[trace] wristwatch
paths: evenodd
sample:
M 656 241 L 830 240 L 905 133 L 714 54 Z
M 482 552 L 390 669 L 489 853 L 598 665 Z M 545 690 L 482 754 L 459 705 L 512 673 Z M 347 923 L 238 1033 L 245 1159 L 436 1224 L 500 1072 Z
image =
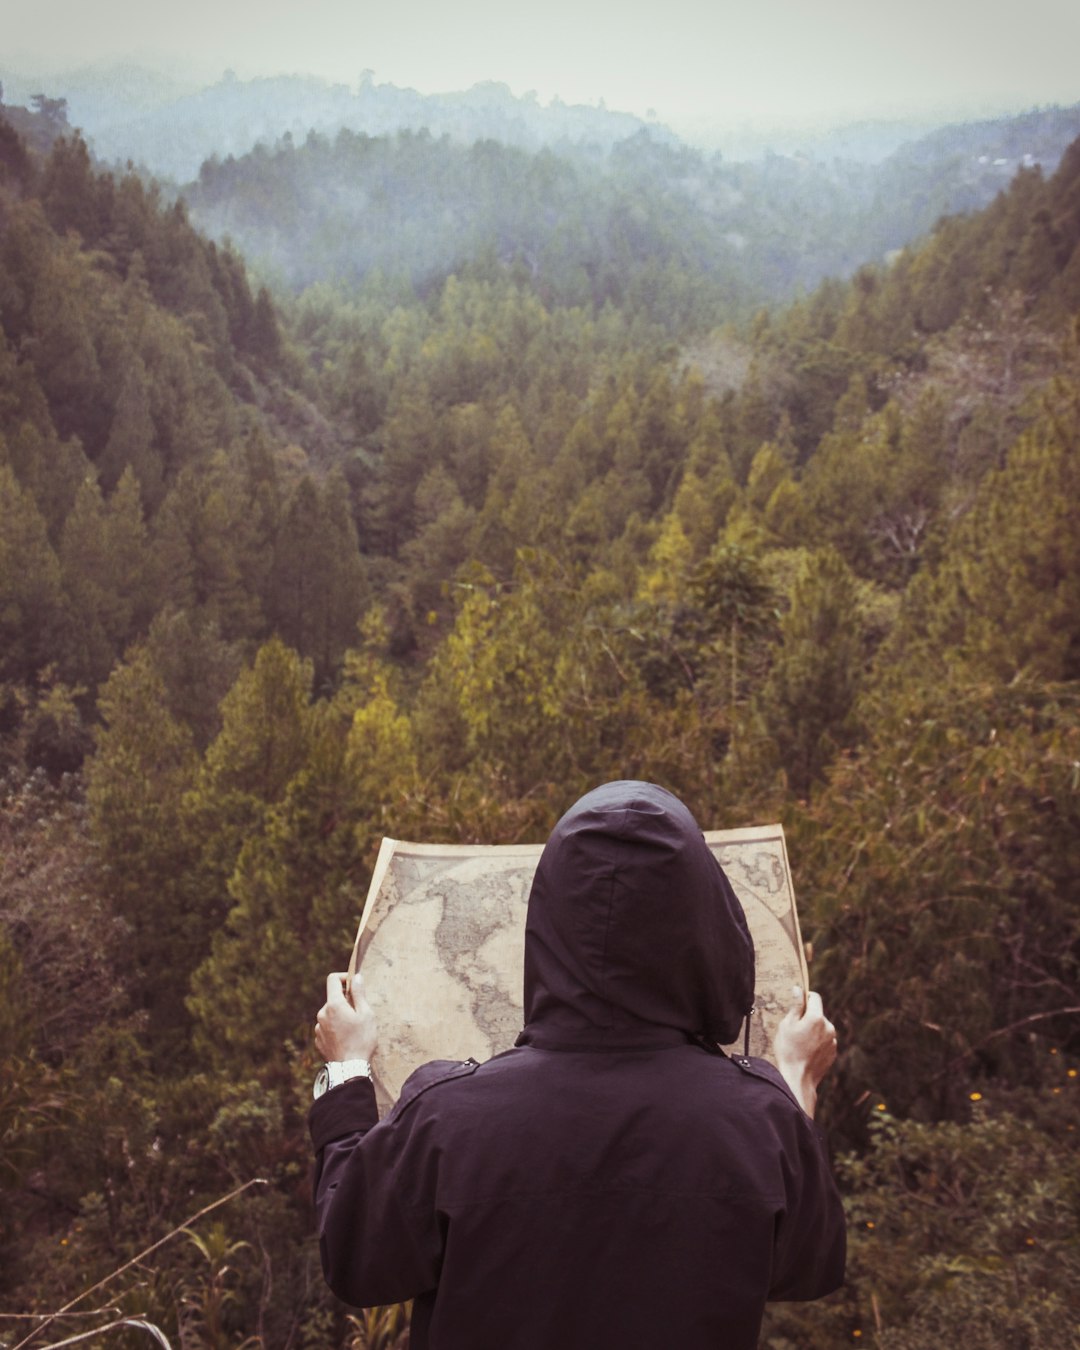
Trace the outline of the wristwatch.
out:
M 329 1090 L 336 1087 L 353 1078 L 360 1077 L 372 1078 L 371 1064 L 365 1059 L 356 1058 L 347 1060 L 326 1062 L 316 1075 L 313 1087 L 313 1097 L 317 1100 Z

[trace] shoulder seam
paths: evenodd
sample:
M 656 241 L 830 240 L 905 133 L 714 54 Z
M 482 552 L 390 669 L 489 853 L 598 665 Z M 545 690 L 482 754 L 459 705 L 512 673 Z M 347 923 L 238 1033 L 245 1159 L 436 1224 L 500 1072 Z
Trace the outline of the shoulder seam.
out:
M 763 1071 L 755 1062 L 753 1058 L 741 1055 L 732 1055 L 731 1060 L 741 1071 L 758 1080 L 768 1083 L 779 1091 L 797 1107 L 801 1115 L 805 1116 L 804 1110 L 778 1070 L 774 1070 L 776 1077 L 771 1073 Z
M 458 1063 L 446 1072 L 419 1085 L 405 1098 L 399 1098 L 392 1112 L 393 1116 L 399 1116 L 428 1091 L 443 1084 L 469 1076 L 479 1067 L 478 1061 L 471 1057 Z

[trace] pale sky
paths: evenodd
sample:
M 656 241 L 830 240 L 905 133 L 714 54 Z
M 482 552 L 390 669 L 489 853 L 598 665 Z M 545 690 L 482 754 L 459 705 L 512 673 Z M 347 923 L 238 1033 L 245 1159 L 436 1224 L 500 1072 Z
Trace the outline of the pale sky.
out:
M 1080 102 L 1080 0 L 981 0 L 911 0 L 887 7 L 873 0 L 596 0 L 543 0 L 528 10 L 507 0 L 402 0 L 395 4 L 354 0 L 107 0 L 0 0 L 0 63 L 41 74 L 107 59 L 171 60 L 214 81 L 228 66 L 241 76 L 307 72 L 354 85 L 365 68 L 373 69 L 376 80 L 433 92 L 464 89 L 481 80 L 502 80 L 518 95 L 534 89 L 545 103 L 555 94 L 568 102 L 597 103 L 645 116 L 649 110 L 679 130 L 695 123 L 821 123 L 870 116 L 924 115 L 935 118 L 1025 109 L 1039 104 Z

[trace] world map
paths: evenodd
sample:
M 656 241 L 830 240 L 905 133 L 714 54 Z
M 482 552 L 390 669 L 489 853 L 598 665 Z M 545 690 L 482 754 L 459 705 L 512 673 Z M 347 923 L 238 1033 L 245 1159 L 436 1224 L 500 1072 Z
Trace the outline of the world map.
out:
M 522 977 L 526 904 L 542 845 L 478 846 L 413 843 L 383 839 L 350 963 L 350 978 L 360 968 L 364 992 L 379 1021 L 379 1047 L 374 1065 L 375 1087 L 382 1111 L 396 1099 L 404 1081 L 417 1066 L 432 1059 L 485 1059 L 512 1046 L 522 1026 Z M 777 825 L 704 834 L 743 906 L 755 946 L 757 969 L 754 1013 L 750 1020 L 750 1054 L 770 1058 L 776 1025 L 791 1004 L 793 986 L 807 989 L 807 972 L 783 830 Z M 742 1054 L 742 1041 L 727 1049 Z

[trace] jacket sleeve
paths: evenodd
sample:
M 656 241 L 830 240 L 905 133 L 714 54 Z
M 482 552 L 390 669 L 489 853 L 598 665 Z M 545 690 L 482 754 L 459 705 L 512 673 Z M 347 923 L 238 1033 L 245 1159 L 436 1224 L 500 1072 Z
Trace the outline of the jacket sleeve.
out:
M 784 1200 L 775 1222 L 773 1263 L 768 1295 L 769 1301 L 816 1299 L 834 1291 L 843 1284 L 846 1259 L 846 1224 L 843 1203 L 834 1178 L 823 1133 L 796 1100 L 777 1069 L 768 1062 L 756 1059 L 736 1061 L 744 1071 L 771 1082 L 784 1098 L 769 1103 L 782 1177 Z
M 788 1197 L 786 1210 L 778 1221 L 774 1247 L 774 1261 L 769 1300 L 811 1300 L 832 1292 L 843 1284 L 846 1255 L 846 1226 L 842 1201 L 831 1171 L 825 1140 L 819 1128 L 798 1109 L 802 1119 L 795 1119 L 796 1135 L 791 1152 L 783 1160 Z
M 392 1114 L 380 1125 L 373 1086 L 368 1079 L 356 1079 L 330 1091 L 312 1105 L 308 1121 L 315 1152 L 314 1199 L 323 1272 L 330 1289 L 345 1302 L 361 1307 L 401 1302 L 434 1287 L 441 1258 L 441 1243 L 434 1196 L 432 1156 L 424 1158 L 422 1140 L 415 1139 L 415 1119 Z

